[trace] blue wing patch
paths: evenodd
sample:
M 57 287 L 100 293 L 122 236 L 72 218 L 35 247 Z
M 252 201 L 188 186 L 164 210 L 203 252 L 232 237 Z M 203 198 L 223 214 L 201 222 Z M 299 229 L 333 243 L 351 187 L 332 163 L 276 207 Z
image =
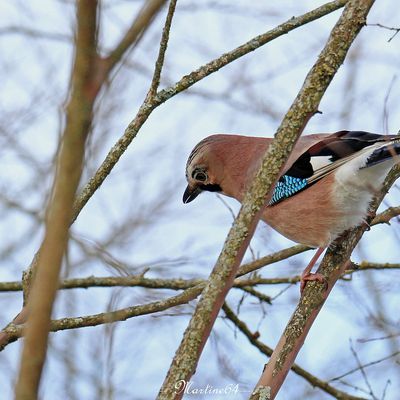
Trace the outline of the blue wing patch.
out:
M 283 200 L 292 196 L 298 192 L 302 190 L 307 186 L 308 182 L 306 178 L 300 178 L 294 177 L 287 175 L 283 175 L 278 182 L 275 187 L 273 195 L 268 205 L 273 205 Z

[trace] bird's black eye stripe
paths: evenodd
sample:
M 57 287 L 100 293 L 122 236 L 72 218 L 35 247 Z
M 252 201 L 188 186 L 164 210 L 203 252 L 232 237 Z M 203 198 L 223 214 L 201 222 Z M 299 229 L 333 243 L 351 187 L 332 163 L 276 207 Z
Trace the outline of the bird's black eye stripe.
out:
M 207 179 L 207 175 L 204 171 L 200 170 L 194 170 L 192 173 L 192 178 L 196 180 L 201 182 L 205 182 Z

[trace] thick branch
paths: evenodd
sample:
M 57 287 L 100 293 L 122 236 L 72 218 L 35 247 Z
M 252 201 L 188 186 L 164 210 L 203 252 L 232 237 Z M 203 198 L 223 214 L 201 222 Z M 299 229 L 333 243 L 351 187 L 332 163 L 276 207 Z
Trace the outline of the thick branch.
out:
M 287 374 L 299 351 L 312 324 L 334 284 L 344 270 L 346 261 L 350 258 L 351 252 L 361 237 L 365 227 L 359 227 L 349 233 L 345 233 L 340 240 L 333 244 L 340 247 L 336 251 L 328 250 L 318 271 L 325 276 L 328 285 L 326 289 L 315 283 L 306 287 L 305 291 L 272 356 L 256 386 L 251 399 L 260 399 L 264 390 L 270 391 L 270 399 L 274 399 L 285 379 Z M 340 19 L 331 33 L 327 47 L 331 47 L 331 51 L 343 60 L 351 44 L 364 24 L 369 11 L 375 0 L 349 0 Z
M 109 276 L 107 277 L 99 277 L 93 276 L 67 279 L 60 283 L 59 289 L 71 289 L 103 287 L 141 287 L 155 289 L 184 290 L 199 285 L 205 285 L 207 280 L 203 279 L 161 278 L 146 278 L 142 274 L 120 277 Z M 266 278 L 259 276 L 243 279 L 234 279 L 233 287 L 242 288 L 248 286 L 264 285 L 293 284 L 300 282 L 300 275 L 288 277 Z M 347 276 L 358 272 L 369 270 L 396 270 L 400 269 L 400 263 L 378 263 L 366 261 L 362 261 L 359 265 L 352 262 L 340 278 L 348 280 Z M 20 281 L 10 281 L 8 282 L 0 282 L 0 292 L 10 292 L 21 291 L 24 284 Z M 242 266 L 251 265 L 257 266 L 260 268 L 269 264 L 261 264 L 257 260 L 251 263 Z M 239 272 L 236 276 L 240 276 Z
M 57 160 L 57 167 L 53 185 L 52 197 L 47 208 L 44 239 L 42 243 L 28 304 L 28 319 L 19 375 L 16 387 L 16 399 L 33 399 L 37 398 L 41 374 L 46 355 L 48 334 L 50 327 L 50 321 L 53 304 L 58 286 L 58 279 L 62 260 L 68 240 L 68 230 L 72 214 L 72 205 L 81 174 L 86 136 L 90 128 L 92 116 L 92 102 L 88 98 L 88 89 L 90 84 L 96 58 L 96 40 L 97 0 L 78 1 L 77 16 L 76 50 L 74 66 L 72 73 L 72 88 L 70 100 L 67 107 L 66 125 Z
M 318 387 L 325 392 L 340 400 L 365 400 L 363 398 L 352 396 L 335 388 L 325 381 L 318 378 L 301 367 L 297 364 L 293 364 L 290 369 L 298 375 L 302 377 L 314 387 Z M 258 338 L 258 334 L 252 333 L 245 323 L 239 319 L 235 313 L 225 303 L 223 306 L 223 310 L 227 318 L 232 321 L 235 326 L 247 337 L 251 344 L 258 348 L 260 352 L 269 357 L 273 354 L 273 349 L 263 343 Z
M 307 76 L 302 88 L 279 127 L 274 140 L 264 156 L 259 169 L 244 199 L 242 206 L 225 242 L 223 249 L 199 301 L 159 393 L 159 398 L 166 399 L 181 398 L 182 394 L 175 394 L 174 389 L 176 382 L 183 380 L 189 381 L 196 367 L 203 348 L 227 293 L 231 287 L 241 261 L 261 214 L 262 208 L 268 201 L 268 192 L 278 177 L 283 166 L 310 117 L 317 111 L 321 99 L 336 72 L 344 60 L 350 45 L 365 22 L 364 9 L 350 0 L 341 17 L 333 30 L 325 47 Z
M 60 319 L 51 321 L 50 330 L 53 332 L 63 330 L 74 329 L 111 323 L 118 321 L 123 321 L 133 317 L 155 313 L 162 311 L 175 306 L 185 304 L 196 298 L 202 292 L 202 286 L 196 286 L 186 290 L 178 295 L 170 297 L 166 299 L 157 301 L 151 303 L 129 307 L 113 311 L 91 315 Z M 7 337 L 7 343 L 2 344 L 0 351 L 4 348 L 5 344 L 12 343 L 24 335 L 24 326 L 20 325 L 10 324 L 5 330 Z
M 326 291 L 321 284 L 311 283 L 306 286 L 304 293 L 281 338 L 256 387 L 269 387 L 271 390 L 271 399 L 273 399 L 283 382 L 288 371 L 293 363 L 305 340 L 310 328 L 322 307 L 333 286 L 342 273 L 351 254 L 354 248 L 360 239 L 366 228 L 364 225 L 347 232 L 338 240 L 333 245 L 328 251 L 318 270 L 325 278 L 328 286 Z M 380 194 L 371 206 L 370 211 L 374 213 L 390 187 L 393 183 L 400 175 L 400 167 L 396 166 L 390 173 Z

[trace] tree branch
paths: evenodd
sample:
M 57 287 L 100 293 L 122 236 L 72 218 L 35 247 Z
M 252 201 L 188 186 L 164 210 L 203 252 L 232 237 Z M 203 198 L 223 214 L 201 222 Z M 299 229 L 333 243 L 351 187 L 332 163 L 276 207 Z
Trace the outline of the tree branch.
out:
M 28 320 L 26 330 L 26 336 L 22 353 L 20 370 L 16 386 L 16 400 L 37 398 L 42 369 L 45 361 L 52 308 L 58 286 L 58 279 L 63 257 L 68 240 L 68 231 L 72 214 L 72 206 L 82 169 L 86 137 L 90 129 L 92 117 L 92 102 L 88 94 L 97 55 L 96 50 L 97 40 L 96 36 L 97 6 L 96 0 L 78 2 L 77 13 L 76 53 L 72 75 L 72 88 L 71 95 L 67 108 L 66 125 L 57 159 L 57 168 L 53 186 L 52 197 L 47 208 L 45 227 L 45 236 L 42 243 L 28 304 Z
M 203 348 L 210 333 L 215 320 L 227 294 L 232 285 L 240 263 L 255 229 L 256 224 L 260 218 L 263 206 L 267 203 L 270 196 L 269 190 L 276 181 L 286 161 L 309 119 L 317 110 L 321 99 L 336 72 L 344 60 L 350 45 L 365 22 L 364 8 L 354 0 L 350 0 L 347 4 L 341 17 L 333 30 L 325 47 L 307 76 L 302 88 L 283 120 L 272 142 L 262 160 L 260 168 L 246 194 L 240 211 L 228 235 L 222 251 L 206 285 L 162 386 L 158 398 L 166 399 L 181 398 L 182 393 L 176 394 L 174 390 L 176 382 L 183 380 L 189 381 L 196 367 Z
M 201 292 L 203 287 L 199 285 L 190 288 L 179 294 L 165 299 L 142 305 L 138 305 L 113 311 L 91 315 L 60 319 L 51 321 L 50 330 L 53 332 L 63 330 L 74 329 L 111 323 L 118 321 L 123 321 L 135 317 L 159 312 L 175 306 L 185 304 L 196 298 Z M 24 335 L 24 325 L 9 324 L 5 330 L 7 337 L 7 342 L 1 344 L 0 349 L 1 351 L 6 344 L 12 343 Z
M 143 274 L 119 277 L 112 276 L 104 277 L 91 276 L 87 277 L 66 279 L 60 283 L 59 289 L 84 289 L 100 287 L 141 287 L 155 289 L 184 290 L 199 285 L 204 285 L 208 280 L 195 278 L 193 279 L 171 278 L 145 278 Z M 294 275 L 296 276 L 286 277 L 265 278 L 261 276 L 252 277 L 245 279 L 235 279 L 232 287 L 242 288 L 248 286 L 264 285 L 293 284 L 300 282 L 300 275 Z M 340 277 L 345 279 L 349 275 L 359 272 L 369 270 L 396 270 L 400 269 L 400 263 L 378 263 L 366 261 L 357 264 L 352 262 Z M 0 282 L 0 292 L 14 292 L 23 290 L 23 283 L 20 281 L 10 281 L 8 282 Z M 260 265 L 259 259 L 251 263 L 242 265 L 256 265 L 260 268 L 269 264 L 267 263 Z M 235 275 L 238 278 L 240 274 Z
M 323 286 L 314 282 L 307 285 L 301 298 L 299 303 L 283 333 L 276 348 L 259 381 L 256 387 L 270 388 L 271 392 L 271 399 L 273 399 L 283 382 L 287 373 L 301 348 L 314 321 L 322 307 L 332 288 L 343 272 L 347 262 L 354 248 L 360 239 L 366 228 L 365 226 L 361 226 L 345 233 L 331 246 L 317 271 L 325 277 L 328 286 L 326 290 Z M 381 192 L 371 206 L 370 211 L 374 213 L 390 187 L 393 183 L 400 175 L 400 167 L 396 166 L 390 173 Z
M 378 23 L 374 23 L 376 24 L 367 24 L 367 26 L 373 26 L 381 28 L 392 31 L 396 32 L 388 39 L 388 42 L 392 42 L 390 41 L 400 32 L 400 28 L 396 27 L 391 27 Z
M 164 63 L 165 55 L 167 47 L 169 40 L 169 35 L 171 27 L 172 19 L 175 11 L 177 0 L 171 0 L 167 15 L 167 16 L 161 39 L 159 48 L 159 52 L 157 60 L 155 64 L 155 68 L 152 80 L 148 94 L 148 100 L 156 95 L 160 82 L 161 73 Z
M 36 29 L 33 29 L 29 27 L 19 26 L 6 26 L 1 28 L 0 29 L 0 36 L 13 34 L 16 35 L 24 35 L 33 38 L 49 40 L 61 41 L 63 42 L 70 43 L 72 39 L 71 35 L 62 33 L 41 31 Z
M 335 388 L 325 381 L 318 378 L 295 363 L 291 366 L 291 370 L 298 375 L 302 377 L 314 387 L 317 387 L 327 393 L 340 400 L 366 400 L 362 398 L 350 395 Z M 222 308 L 226 316 L 248 339 L 259 351 L 269 357 L 273 354 L 273 349 L 263 343 L 258 339 L 258 335 L 256 333 L 252 333 L 244 322 L 240 320 L 228 305 L 225 302 Z

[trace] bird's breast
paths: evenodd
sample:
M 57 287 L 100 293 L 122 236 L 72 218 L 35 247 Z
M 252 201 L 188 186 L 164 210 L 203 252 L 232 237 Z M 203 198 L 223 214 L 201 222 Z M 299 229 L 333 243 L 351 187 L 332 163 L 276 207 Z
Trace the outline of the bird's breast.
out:
M 330 174 L 306 189 L 274 205 L 268 207 L 264 210 L 262 219 L 272 227 L 286 237 L 296 242 L 315 247 L 326 247 L 344 231 L 361 223 L 366 215 L 369 203 L 372 197 L 371 192 L 362 188 L 357 192 L 342 183 L 337 181 L 334 174 Z

